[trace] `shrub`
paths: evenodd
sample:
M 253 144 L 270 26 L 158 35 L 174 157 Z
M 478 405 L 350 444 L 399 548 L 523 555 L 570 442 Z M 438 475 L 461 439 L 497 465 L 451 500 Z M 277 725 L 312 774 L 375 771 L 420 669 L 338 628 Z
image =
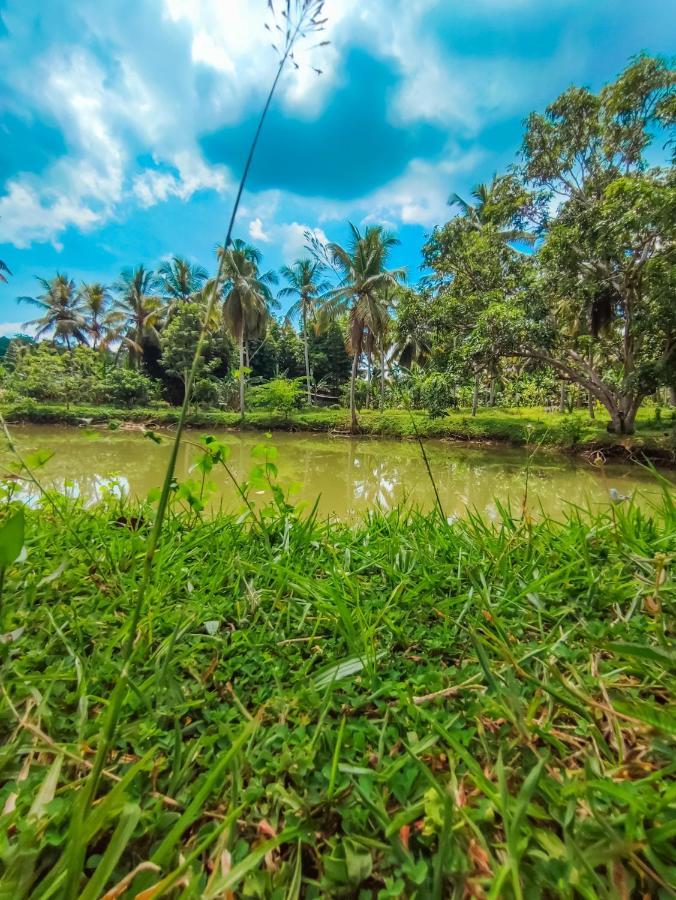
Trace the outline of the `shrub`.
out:
M 276 378 L 262 385 L 250 389 L 249 396 L 249 403 L 252 408 L 267 409 L 282 412 L 287 416 L 294 410 L 301 407 L 304 394 L 300 383 L 302 379 L 294 379 Z
M 113 403 L 128 406 L 141 405 L 147 402 L 155 393 L 155 384 L 150 378 L 139 371 L 121 368 L 114 368 L 107 371 L 107 387 L 108 397 Z

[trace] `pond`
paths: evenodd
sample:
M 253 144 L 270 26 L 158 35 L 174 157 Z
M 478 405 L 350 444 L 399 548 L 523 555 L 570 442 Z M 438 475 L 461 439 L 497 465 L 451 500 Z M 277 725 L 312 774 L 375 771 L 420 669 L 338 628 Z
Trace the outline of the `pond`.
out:
M 387 511 L 403 501 L 427 510 L 434 504 L 434 492 L 417 443 L 373 438 L 354 439 L 327 435 L 276 433 L 269 440 L 261 433 L 226 432 L 216 435 L 232 447 L 230 466 L 237 480 L 244 480 L 254 462 L 250 451 L 264 440 L 278 449 L 279 483 L 286 488 L 295 483 L 294 501 L 310 505 L 319 497 L 319 512 L 351 521 L 377 505 Z M 498 515 L 498 503 L 511 504 L 514 511 L 520 511 L 528 481 L 528 509 L 559 514 L 570 504 L 595 507 L 609 504 L 611 495 L 629 496 L 636 492 L 643 503 L 660 491 L 651 476 L 635 466 L 607 464 L 598 469 L 583 460 L 552 453 L 531 454 L 526 450 L 497 445 L 484 447 L 440 441 L 427 441 L 425 447 L 446 516 L 460 516 L 469 507 L 492 519 Z M 171 432 L 162 433 L 162 444 L 156 444 L 140 431 L 92 429 L 24 425 L 11 427 L 16 444 L 22 452 L 49 450 L 54 455 L 40 471 L 41 483 L 92 501 L 109 491 L 142 498 L 161 483 L 170 448 Z M 208 499 L 208 506 L 237 512 L 243 504 L 224 471 L 216 470 L 208 478 L 215 486 Z M 177 478 L 199 478 L 192 470 L 201 432 L 188 431 L 178 459 Z M 36 499 L 27 489 L 23 494 L 29 502 Z M 9 461 L 5 450 L 2 462 Z

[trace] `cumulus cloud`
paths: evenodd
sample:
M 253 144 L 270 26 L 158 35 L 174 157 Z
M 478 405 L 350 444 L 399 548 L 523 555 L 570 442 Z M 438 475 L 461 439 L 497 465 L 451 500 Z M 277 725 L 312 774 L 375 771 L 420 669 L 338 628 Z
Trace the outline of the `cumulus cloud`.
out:
M 3 322 L 0 322 L 0 337 L 13 337 L 18 334 L 33 334 L 34 329 L 24 327 L 24 323 L 15 321 L 7 321 Z
M 90 232 L 113 220 L 123 221 L 141 210 L 175 199 L 188 202 L 198 191 L 212 191 L 226 198 L 233 193 L 233 174 L 223 165 L 210 166 L 200 150 L 200 137 L 250 118 L 259 106 L 277 62 L 265 24 L 267 0 L 70 0 L 66 3 L 46 3 L 42 0 L 3 0 L 3 16 L 9 37 L 0 34 L 0 109 L 57 126 L 63 136 L 67 152 L 39 172 L 10 171 L 0 188 L 0 240 L 21 247 L 50 240 L 56 247 L 67 229 Z M 387 96 L 389 121 L 402 129 L 427 123 L 474 144 L 461 156 L 451 147 L 441 160 L 412 158 L 400 175 L 357 201 L 339 202 L 328 184 L 322 197 L 300 198 L 289 192 L 246 194 L 243 215 L 253 241 L 287 241 L 288 248 L 298 250 L 300 223 L 310 220 L 322 224 L 346 217 L 430 226 L 446 217 L 446 197 L 460 174 L 474 181 L 488 173 L 470 174 L 470 167 L 486 161 L 477 139 L 480 130 L 543 104 L 582 69 L 582 62 L 595 52 L 572 30 L 557 40 L 545 66 L 512 50 L 453 45 L 434 24 L 443 15 L 465 22 L 474 16 L 482 27 L 496 29 L 496 16 L 511 15 L 510 23 L 568 14 L 565 7 L 587 8 L 582 0 L 553 0 L 545 7 L 536 0 L 483 0 L 448 10 L 441 0 L 326 0 L 330 46 L 312 49 L 310 41 L 297 52 L 298 69 L 290 68 L 281 83 L 277 102 L 292 118 L 315 120 L 349 80 L 349 51 L 357 47 L 384 63 L 393 78 Z M 346 140 L 357 140 L 346 122 Z M 312 67 L 324 70 L 319 80 Z
M 308 232 L 323 243 L 327 243 L 328 239 L 324 231 L 318 227 L 313 228 L 307 225 L 296 222 L 280 225 L 277 229 L 279 236 L 283 257 L 288 260 L 294 260 L 299 258 L 308 256 L 307 243 L 308 243 L 306 235 Z
M 264 231 L 262 219 L 258 217 L 249 222 L 249 235 L 252 240 L 260 242 L 269 243 L 270 241 L 270 236 Z

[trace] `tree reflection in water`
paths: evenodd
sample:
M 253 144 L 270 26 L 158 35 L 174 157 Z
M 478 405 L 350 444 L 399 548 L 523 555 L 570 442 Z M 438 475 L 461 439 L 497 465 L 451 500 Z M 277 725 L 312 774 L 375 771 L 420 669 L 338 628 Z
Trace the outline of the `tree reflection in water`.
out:
M 293 498 L 308 507 L 319 497 L 319 514 L 352 519 L 378 507 L 386 512 L 403 503 L 430 510 L 435 499 L 417 444 L 383 439 L 341 438 L 319 435 L 278 433 L 268 440 L 262 434 L 230 432 L 219 436 L 232 446 L 231 468 L 237 480 L 245 480 L 253 463 L 251 449 L 263 440 L 277 446 L 280 484 L 287 487 L 295 482 L 303 485 Z M 610 503 L 611 488 L 624 496 L 638 490 L 643 497 L 658 490 L 651 478 L 636 467 L 608 466 L 599 470 L 567 457 L 547 453 L 532 459 L 526 450 L 503 447 L 482 448 L 431 440 L 425 447 L 447 517 L 462 515 L 468 507 L 494 520 L 499 515 L 498 504 L 510 504 L 515 514 L 521 512 L 528 470 L 528 509 L 535 515 L 541 507 L 556 515 L 570 503 L 584 507 Z M 43 484 L 92 502 L 108 494 L 143 497 L 159 485 L 169 449 L 168 439 L 158 446 L 138 432 L 95 432 L 49 426 L 14 426 L 15 441 L 23 452 L 46 448 L 55 454 L 39 474 Z M 213 509 L 240 510 L 242 502 L 225 472 L 214 470 L 209 478 L 217 487 L 209 502 Z M 192 469 L 201 433 L 189 431 L 177 465 L 177 478 L 197 478 Z M 22 500 L 33 503 L 38 499 L 34 490 L 23 488 Z

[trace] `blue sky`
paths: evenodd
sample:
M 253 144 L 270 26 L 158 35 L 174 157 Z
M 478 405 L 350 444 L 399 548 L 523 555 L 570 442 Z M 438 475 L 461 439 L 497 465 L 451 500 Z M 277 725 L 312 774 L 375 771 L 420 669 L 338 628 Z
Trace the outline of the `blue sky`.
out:
M 213 246 L 222 241 L 239 167 L 276 60 L 265 32 L 266 0 L 0 0 L 0 256 L 15 273 L 8 286 L 0 284 L 0 333 L 12 333 L 32 312 L 15 304 L 16 295 L 36 293 L 35 275 L 50 277 L 59 269 L 77 280 L 113 281 L 123 267 L 143 262 L 153 267 L 174 252 L 211 267 Z M 520 142 L 523 118 L 533 109 L 541 109 L 572 82 L 596 88 L 614 77 L 635 52 L 670 53 L 676 42 L 676 4 L 666 0 L 326 0 L 331 47 L 301 52 L 301 69 L 285 76 L 257 155 L 235 233 L 259 246 L 269 268 L 301 255 L 306 228 L 335 241 L 345 238 L 348 218 L 358 224 L 385 223 L 402 240 L 393 263 L 407 266 L 413 281 L 419 276 L 420 248 L 426 233 L 450 216 L 445 200 L 453 190 L 462 194 L 512 161 Z M 312 70 L 313 64 L 324 69 L 319 79 Z

